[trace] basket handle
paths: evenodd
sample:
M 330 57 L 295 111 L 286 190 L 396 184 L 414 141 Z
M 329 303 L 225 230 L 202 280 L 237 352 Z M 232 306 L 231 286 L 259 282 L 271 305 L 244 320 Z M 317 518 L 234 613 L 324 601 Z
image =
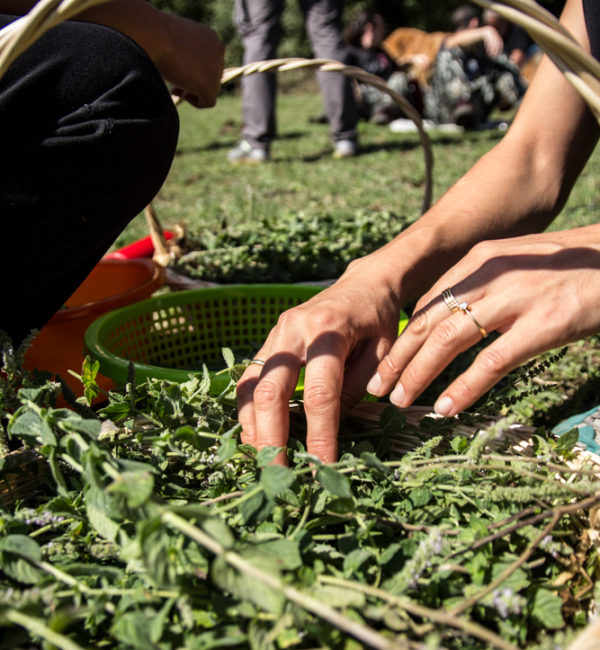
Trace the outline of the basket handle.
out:
M 356 66 L 349 66 L 336 61 L 326 59 L 282 58 L 263 61 L 253 62 L 245 65 L 224 70 L 221 81 L 223 85 L 241 77 L 256 73 L 277 71 L 281 72 L 308 68 L 326 72 L 338 72 L 358 81 L 371 85 L 390 96 L 400 107 L 407 116 L 416 125 L 424 152 L 425 168 L 425 190 L 422 205 L 422 214 L 429 209 L 431 203 L 433 179 L 433 157 L 430 140 L 424 128 L 420 114 L 403 95 L 391 89 L 384 80 Z

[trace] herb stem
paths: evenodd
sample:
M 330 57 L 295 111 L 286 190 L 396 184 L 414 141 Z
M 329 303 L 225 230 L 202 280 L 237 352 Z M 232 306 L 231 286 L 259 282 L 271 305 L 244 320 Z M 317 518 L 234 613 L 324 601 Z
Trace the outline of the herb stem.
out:
M 305 508 L 298 523 L 288 538 L 292 541 L 296 535 L 305 525 L 309 515 L 311 511 L 311 506 L 309 503 Z
M 88 589 L 86 585 L 80 583 L 69 574 L 44 561 L 38 561 L 30 560 L 35 566 L 56 578 L 58 580 L 76 589 L 82 593 L 87 593 Z
M 447 625 L 459 629 L 472 636 L 485 641 L 502 650 L 518 650 L 518 648 L 500 637 L 490 630 L 474 622 L 458 618 L 453 613 L 440 610 L 434 610 L 397 596 L 378 588 L 332 576 L 320 575 L 318 578 L 320 582 L 336 585 L 361 592 L 389 603 L 405 610 L 413 615 L 429 619 L 441 625 Z
M 370 646 L 378 650 L 390 650 L 403 648 L 397 644 L 393 643 L 368 626 L 360 624 L 348 618 L 323 602 L 315 599 L 280 581 L 276 576 L 266 573 L 234 552 L 226 550 L 221 544 L 178 515 L 168 511 L 164 511 L 161 516 L 163 522 L 174 527 L 216 555 L 221 557 L 228 563 L 240 571 L 258 580 L 281 593 L 291 602 L 327 621 L 331 624 Z
M 525 564 L 531 554 L 539 544 L 554 528 L 560 520 L 562 514 L 556 511 L 552 520 L 519 557 L 516 561 L 499 574 L 496 579 L 490 583 L 484 588 L 472 596 L 450 610 L 450 613 L 454 615 L 462 613 L 470 608 L 487 595 L 491 593 L 497 588 L 520 567 Z
M 29 533 L 29 537 L 34 538 L 54 529 L 58 528 L 60 526 L 65 526 L 71 523 L 76 520 L 73 518 L 67 518 L 58 523 L 49 524 Z
M 525 563 L 544 538 L 551 533 L 563 516 L 571 512 L 576 512 L 588 508 L 600 501 L 600 494 L 597 494 L 583 501 L 559 507 L 555 510 L 551 521 L 535 539 L 531 543 L 516 561 L 508 567 L 494 580 L 483 589 L 458 605 L 451 610 L 452 614 L 464 612 L 488 594 L 491 593 L 498 587 L 515 571 Z
M 218 513 L 224 513 L 237 508 L 243 503 L 251 498 L 256 494 L 260 493 L 263 489 L 261 485 L 256 485 L 255 487 L 249 490 L 244 491 L 241 497 L 223 507 L 219 509 Z
M 2 613 L 2 617 L 11 622 L 24 628 L 29 632 L 41 637 L 54 646 L 63 650 L 84 650 L 81 646 L 71 640 L 67 637 L 47 627 L 40 619 L 27 615 L 20 611 L 11 609 Z
M 527 519 L 521 519 L 510 527 L 502 529 L 496 533 L 489 535 L 474 542 L 469 550 L 474 550 L 486 544 L 522 528 L 530 525 L 534 525 L 553 515 L 557 511 L 553 508 L 550 508 L 540 513 Z M 578 509 L 585 510 L 600 501 L 600 495 L 595 495 L 583 501 L 578 504 Z

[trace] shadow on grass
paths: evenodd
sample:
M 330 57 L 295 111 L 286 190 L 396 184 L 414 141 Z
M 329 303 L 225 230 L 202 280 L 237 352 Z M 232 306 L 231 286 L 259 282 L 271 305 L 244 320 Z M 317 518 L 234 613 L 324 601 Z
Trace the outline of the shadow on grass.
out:
M 188 147 L 182 146 L 178 146 L 175 156 L 190 155 L 204 152 L 221 150 L 225 149 L 229 149 L 235 146 L 240 139 L 241 134 L 233 139 L 223 139 L 212 141 L 203 146 L 194 146 Z M 292 132 L 287 132 L 276 138 L 280 141 L 291 140 L 296 140 L 301 138 L 307 136 L 307 133 L 302 131 L 296 131 Z

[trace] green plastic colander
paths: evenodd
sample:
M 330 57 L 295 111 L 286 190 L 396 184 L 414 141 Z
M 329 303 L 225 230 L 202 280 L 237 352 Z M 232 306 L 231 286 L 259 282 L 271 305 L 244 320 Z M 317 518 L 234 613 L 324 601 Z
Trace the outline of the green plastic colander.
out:
M 226 367 L 222 352 L 223 347 L 230 348 L 238 361 L 253 358 L 283 311 L 307 301 L 324 287 L 292 284 L 261 284 L 257 285 L 232 285 L 174 292 L 147 299 L 106 313 L 91 324 L 85 335 L 86 351 L 101 364 L 99 372 L 122 386 L 127 381 L 129 362 L 133 364 L 137 383 L 149 378 L 155 378 L 181 382 L 189 380 L 191 373 L 198 372 L 206 365 L 211 375 L 211 393 L 218 393 L 228 385 L 227 373 L 217 374 Z M 302 391 L 304 377 L 302 373 L 296 391 Z M 403 315 L 401 330 L 407 318 Z

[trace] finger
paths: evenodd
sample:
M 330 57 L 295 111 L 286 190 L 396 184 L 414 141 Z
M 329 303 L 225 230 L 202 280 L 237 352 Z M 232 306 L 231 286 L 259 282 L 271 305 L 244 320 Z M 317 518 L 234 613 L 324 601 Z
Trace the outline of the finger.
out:
M 524 342 L 528 340 L 527 333 L 531 332 L 531 328 L 523 327 L 514 327 L 480 352 L 469 368 L 452 382 L 443 392 L 436 401 L 434 409 L 437 413 L 446 417 L 451 417 L 470 406 L 483 395 L 503 377 L 516 367 L 542 350 L 525 350 Z
M 254 446 L 259 450 L 267 446 L 286 447 L 289 433 L 289 402 L 295 389 L 300 371 L 301 363 L 298 357 L 289 353 L 270 353 L 254 386 L 252 395 L 253 423 L 249 414 L 244 413 L 247 424 L 250 428 L 249 438 L 254 437 Z M 274 461 L 283 464 L 287 462 L 286 452 L 282 451 Z
M 241 427 L 241 439 L 243 443 L 256 446 L 256 430 L 254 414 L 253 399 L 254 391 L 260 375 L 261 370 L 255 366 L 249 366 L 239 380 L 236 389 L 236 395 L 238 411 L 238 420 Z
M 371 340 L 361 347 L 354 350 L 347 362 L 344 376 L 341 397 L 341 417 L 343 418 L 364 396 L 368 379 L 372 376 L 380 362 L 390 350 L 395 340 L 391 337 Z
M 348 353 L 348 348 L 339 335 L 331 333 L 321 336 L 308 350 L 305 375 L 304 406 L 307 422 L 307 450 L 318 457 L 325 463 L 336 462 L 338 446 L 337 441 L 340 413 L 340 398 L 344 375 L 344 366 Z
M 413 314 L 404 330 L 377 367 L 376 371 L 367 384 L 367 389 L 370 394 L 379 397 L 386 395 L 395 384 L 408 363 L 421 347 L 435 326 L 450 314 L 447 308 L 439 296 Z
M 459 354 L 481 340 L 481 334 L 468 315 L 461 311 L 444 319 L 435 326 L 423 344 L 406 365 L 390 395 L 390 401 L 395 405 L 401 407 L 409 406 L 421 393 L 450 363 Z

